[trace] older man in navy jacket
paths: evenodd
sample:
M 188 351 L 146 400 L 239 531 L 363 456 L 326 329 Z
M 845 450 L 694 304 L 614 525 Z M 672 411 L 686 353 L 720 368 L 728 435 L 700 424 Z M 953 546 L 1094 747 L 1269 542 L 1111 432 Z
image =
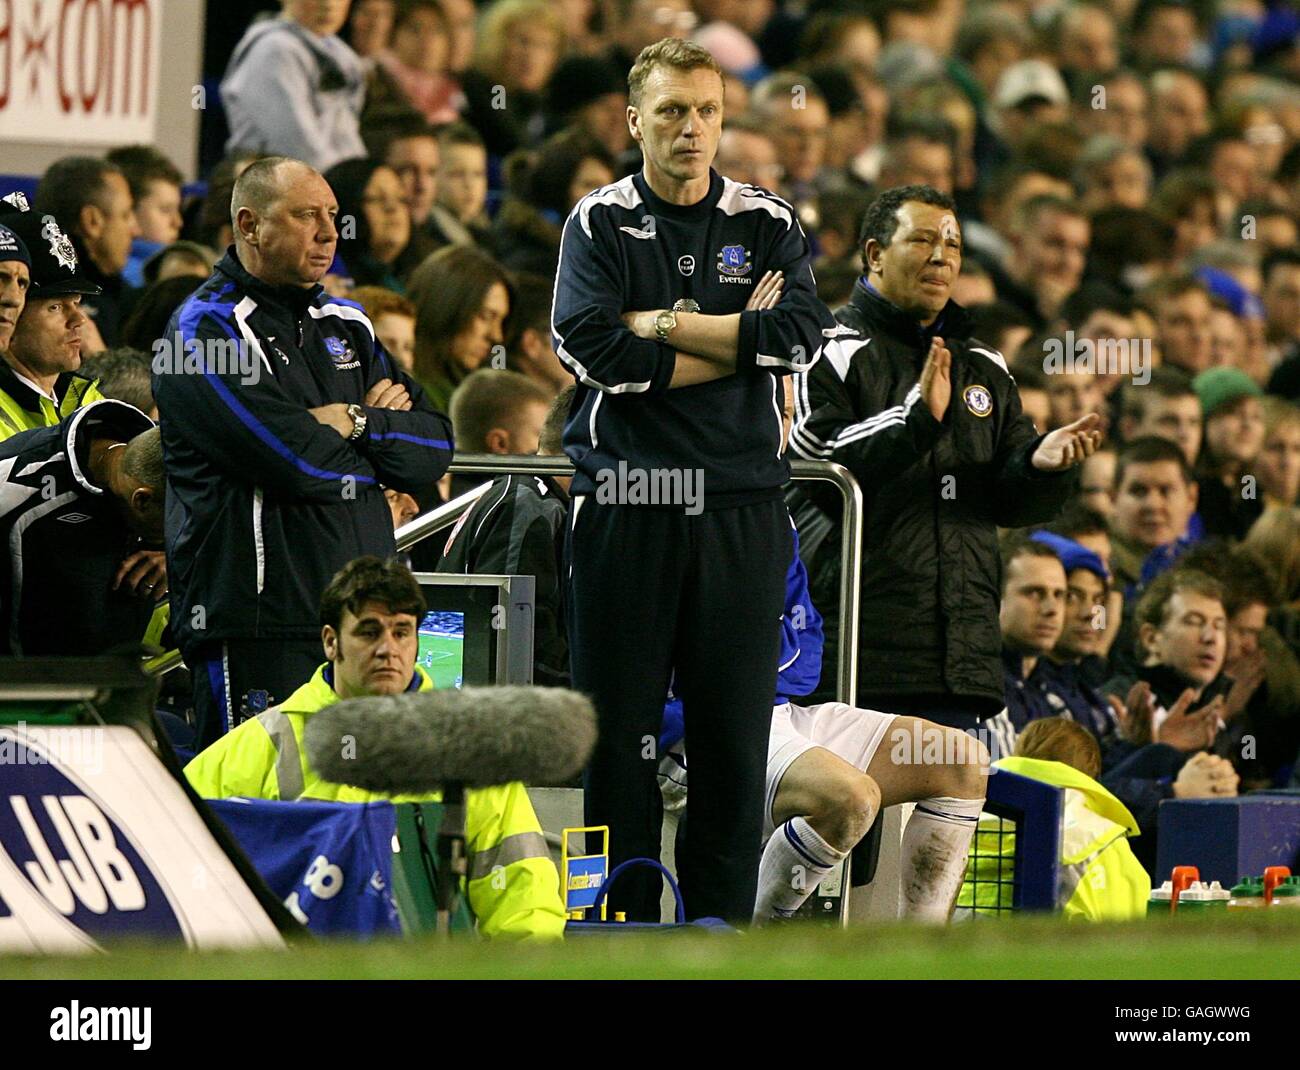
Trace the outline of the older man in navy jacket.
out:
M 338 235 L 336 198 L 320 174 L 298 161 L 273 156 L 250 165 L 237 182 L 231 204 L 235 242 L 207 282 L 176 311 L 165 337 L 154 344 L 154 383 L 168 478 L 166 531 L 173 628 L 193 677 L 199 747 L 205 747 L 242 720 L 288 697 L 319 661 L 318 598 L 337 569 L 361 554 L 390 555 L 395 551 L 385 486 L 414 493 L 437 481 L 451 460 L 450 422 L 427 403 L 420 388 L 389 359 L 360 305 L 328 295 L 319 284 L 333 258 Z

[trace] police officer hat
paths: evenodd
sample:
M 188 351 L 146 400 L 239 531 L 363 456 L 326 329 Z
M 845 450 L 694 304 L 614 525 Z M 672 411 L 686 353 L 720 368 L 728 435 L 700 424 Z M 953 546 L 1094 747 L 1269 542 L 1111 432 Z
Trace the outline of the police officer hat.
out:
M 72 242 L 51 214 L 26 210 L 26 198 L 18 193 L 0 200 L 0 225 L 14 233 L 25 247 L 30 257 L 31 288 L 28 298 L 42 298 L 74 294 L 93 296 L 102 292 L 99 286 L 78 274 L 78 255 Z
M 31 267 L 31 258 L 25 243 L 13 230 L 0 223 L 0 261 L 17 261 Z

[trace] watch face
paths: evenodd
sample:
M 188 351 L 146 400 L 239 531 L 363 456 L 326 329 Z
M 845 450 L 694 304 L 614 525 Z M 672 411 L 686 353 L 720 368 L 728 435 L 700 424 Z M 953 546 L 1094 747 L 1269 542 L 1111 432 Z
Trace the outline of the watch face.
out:
M 701 307 L 698 302 L 690 298 L 677 299 L 673 306 L 673 311 L 678 312 L 688 312 L 692 313 L 699 312 Z
M 367 422 L 367 417 L 362 406 L 353 403 L 348 406 L 347 412 L 354 424 L 352 433 L 349 437 L 350 441 L 361 437 L 365 430 Z

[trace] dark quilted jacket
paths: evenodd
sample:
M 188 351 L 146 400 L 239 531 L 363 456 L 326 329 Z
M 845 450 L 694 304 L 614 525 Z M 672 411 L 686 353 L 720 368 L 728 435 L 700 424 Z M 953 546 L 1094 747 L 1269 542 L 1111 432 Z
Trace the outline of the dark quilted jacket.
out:
M 1053 519 L 1075 484 L 1073 473 L 1045 474 L 1032 469 L 1028 462 L 1041 436 L 1021 410 L 1017 389 L 1000 353 L 969 336 L 969 317 L 951 302 L 928 332 L 860 281 L 849 304 L 835 313 L 840 329 L 811 370 L 796 377 L 796 414 L 790 445 L 803 457 L 836 461 L 850 469 L 862 485 L 865 503 L 858 693 L 955 696 L 993 714 L 1004 706 L 998 616 L 1001 580 L 996 528 L 1025 526 Z M 920 397 L 919 378 L 932 335 L 941 335 L 952 353 L 952 398 L 944 420 L 937 423 Z M 838 544 L 831 536 L 822 550 L 837 581 Z M 835 610 L 823 600 L 822 612 Z

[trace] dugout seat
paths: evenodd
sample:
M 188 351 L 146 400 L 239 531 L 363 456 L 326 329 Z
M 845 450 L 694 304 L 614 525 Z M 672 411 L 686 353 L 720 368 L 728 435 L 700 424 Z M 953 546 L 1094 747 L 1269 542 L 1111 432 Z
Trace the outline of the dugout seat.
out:
M 862 887 L 868 885 L 874 880 L 878 864 L 882 838 L 884 808 L 878 813 L 866 835 L 859 841 L 850 854 L 850 887 Z

